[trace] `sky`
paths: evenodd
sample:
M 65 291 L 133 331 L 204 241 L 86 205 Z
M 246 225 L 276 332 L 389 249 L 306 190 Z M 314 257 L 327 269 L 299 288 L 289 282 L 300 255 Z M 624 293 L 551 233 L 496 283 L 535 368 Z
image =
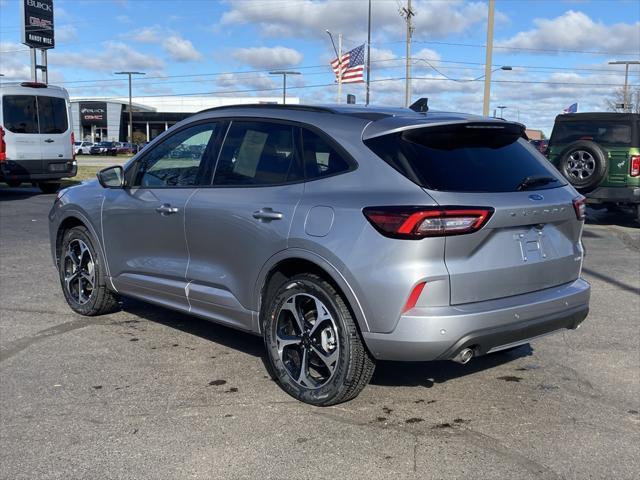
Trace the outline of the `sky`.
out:
M 281 95 L 281 78 L 268 75 L 270 69 L 291 69 L 303 73 L 289 78 L 288 95 L 299 97 L 302 103 L 335 103 L 337 90 L 329 63 L 335 56 L 326 28 L 336 36 L 342 32 L 345 51 L 367 42 L 367 0 L 54 0 L 56 48 L 48 52 L 50 83 L 66 87 L 72 97 L 120 97 L 128 95 L 126 79 L 112 73 L 121 70 L 138 70 L 147 74 L 134 80 L 134 96 L 183 95 L 274 96 Z M 575 101 L 580 111 L 606 111 L 605 100 L 624 84 L 624 67 L 607 64 L 614 60 L 640 60 L 640 0 L 496 0 L 493 67 L 512 66 L 512 71 L 499 70 L 493 74 L 490 111 L 502 104 L 504 117 L 550 133 L 555 116 Z M 483 80 L 484 67 L 488 3 L 484 1 L 440 0 L 413 0 L 414 30 L 411 55 L 412 71 L 412 100 L 428 96 L 430 109 L 474 113 L 482 113 Z M 405 22 L 399 12 L 407 0 L 372 0 L 371 79 L 371 104 L 404 106 Z M 0 0 L 0 70 L 2 81 L 28 80 L 30 73 L 28 48 L 20 43 L 20 0 Z M 354 93 L 359 104 L 365 100 L 364 84 L 343 85 L 343 95 Z M 640 67 L 630 68 L 629 85 L 640 89 Z

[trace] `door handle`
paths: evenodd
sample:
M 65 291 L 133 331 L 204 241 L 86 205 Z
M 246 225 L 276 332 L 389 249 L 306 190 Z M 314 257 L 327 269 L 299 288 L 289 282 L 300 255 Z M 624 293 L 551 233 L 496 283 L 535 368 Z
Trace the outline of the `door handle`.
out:
M 44 142 L 49 143 L 53 143 L 54 141 L 53 139 L 49 138 L 47 139 L 45 139 Z
M 155 209 L 156 211 L 157 212 L 164 216 L 165 216 L 177 213 L 180 210 L 176 207 L 173 207 L 169 204 L 163 204 Z
M 273 211 L 270 207 L 266 207 L 252 213 L 253 218 L 266 222 L 274 220 L 279 220 L 283 218 L 283 214 L 281 212 Z

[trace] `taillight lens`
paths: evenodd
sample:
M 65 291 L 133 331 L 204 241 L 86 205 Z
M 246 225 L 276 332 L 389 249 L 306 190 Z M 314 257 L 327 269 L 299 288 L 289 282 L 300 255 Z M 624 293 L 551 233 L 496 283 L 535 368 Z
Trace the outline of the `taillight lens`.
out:
M 581 221 L 585 220 L 586 216 L 586 198 L 582 196 L 573 199 L 573 205 L 577 219 Z
M 4 128 L 0 126 L 0 162 L 2 162 L 6 161 L 6 143 L 4 137 L 5 137 L 5 133 Z
M 640 155 L 634 155 L 630 157 L 630 176 L 635 177 L 640 176 Z
M 368 207 L 363 210 L 364 215 L 376 230 L 387 237 L 409 239 L 418 239 L 422 238 L 465 234 L 474 232 L 482 228 L 488 221 L 494 210 L 488 207 L 394 207 Z
M 76 156 L 75 141 L 75 135 L 73 131 L 71 134 L 71 143 L 72 153 L 72 157 L 74 161 L 76 160 Z

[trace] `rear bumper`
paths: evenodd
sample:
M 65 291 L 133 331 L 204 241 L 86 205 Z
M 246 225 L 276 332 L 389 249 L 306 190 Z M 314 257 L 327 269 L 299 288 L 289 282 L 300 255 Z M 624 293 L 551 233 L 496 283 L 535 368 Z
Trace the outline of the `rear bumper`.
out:
M 0 180 L 35 181 L 55 180 L 72 177 L 77 174 L 77 163 L 72 160 L 54 160 L 30 161 L 22 162 L 18 160 L 9 160 L 0 164 Z
M 628 187 L 601 187 L 587 194 L 587 203 L 615 202 L 632 203 L 640 203 L 640 187 L 636 186 L 630 186 Z
M 571 283 L 545 290 L 501 299 L 448 307 L 414 308 L 401 317 L 395 330 L 390 333 L 363 333 L 364 340 L 374 357 L 381 360 L 414 361 L 444 360 L 454 358 L 463 348 L 473 348 L 477 356 L 526 342 L 536 337 L 564 329 L 575 329 L 587 317 L 591 286 L 581 278 Z

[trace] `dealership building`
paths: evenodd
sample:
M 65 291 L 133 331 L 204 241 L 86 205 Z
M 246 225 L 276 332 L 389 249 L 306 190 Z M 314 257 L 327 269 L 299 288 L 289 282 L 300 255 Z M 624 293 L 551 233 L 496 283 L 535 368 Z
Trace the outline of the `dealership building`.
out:
M 164 96 L 160 97 L 132 97 L 133 137 L 135 142 L 150 141 L 175 124 L 193 114 L 204 109 L 228 105 L 266 103 L 271 104 L 282 103 L 282 97 L 216 97 L 194 96 Z M 71 104 L 75 139 L 93 141 L 127 141 L 129 121 L 129 98 L 71 98 Z M 299 98 L 288 97 L 286 103 L 299 104 Z

